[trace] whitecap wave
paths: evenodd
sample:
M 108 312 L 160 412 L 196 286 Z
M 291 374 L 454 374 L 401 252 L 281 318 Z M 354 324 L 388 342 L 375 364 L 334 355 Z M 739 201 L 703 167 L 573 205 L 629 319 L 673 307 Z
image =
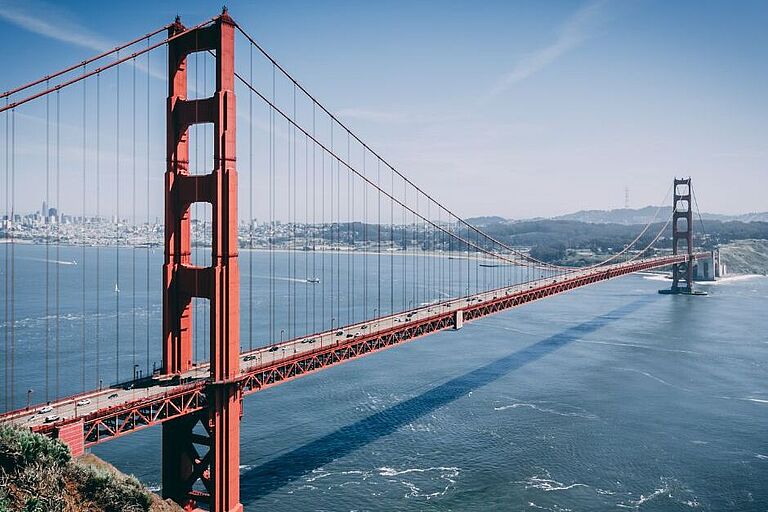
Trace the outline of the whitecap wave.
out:
M 684 486 L 674 478 L 661 478 L 659 486 L 648 494 L 642 493 L 638 499 L 626 502 L 617 503 L 617 507 L 623 508 L 640 509 L 643 504 L 662 498 L 666 498 L 682 505 L 692 508 L 698 508 L 701 504 L 695 496 L 691 496 L 692 491 Z M 686 496 L 680 496 L 681 494 Z
M 560 491 L 568 490 L 581 487 L 586 488 L 591 487 L 587 484 L 575 482 L 569 483 L 560 482 L 553 478 L 549 471 L 544 469 L 541 474 L 536 474 L 521 481 L 515 481 L 514 483 L 525 485 L 525 489 L 537 489 L 545 492 Z
M 515 401 L 515 403 L 493 407 L 495 411 L 502 411 L 510 409 L 527 408 L 544 413 L 567 417 L 577 417 L 587 419 L 597 419 L 598 417 L 582 408 L 570 405 L 544 401 L 535 403 L 527 402 Z

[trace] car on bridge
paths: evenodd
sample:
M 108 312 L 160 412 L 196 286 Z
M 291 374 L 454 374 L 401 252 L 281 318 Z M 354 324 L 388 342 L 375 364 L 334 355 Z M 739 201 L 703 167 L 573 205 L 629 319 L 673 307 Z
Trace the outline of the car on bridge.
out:
M 38 414 L 46 414 L 53 411 L 53 407 L 49 405 L 47 405 L 38 410 Z

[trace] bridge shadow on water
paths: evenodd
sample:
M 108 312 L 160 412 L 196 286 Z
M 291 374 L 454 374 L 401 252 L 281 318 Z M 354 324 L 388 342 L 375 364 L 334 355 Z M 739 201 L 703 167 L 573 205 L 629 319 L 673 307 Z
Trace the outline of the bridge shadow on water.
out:
M 244 504 L 252 503 L 266 496 L 294 480 L 391 433 L 424 415 L 504 376 L 628 315 L 654 300 L 658 296 L 654 295 L 640 299 L 553 335 L 444 383 L 421 394 L 378 412 L 295 449 L 241 474 L 241 497 Z

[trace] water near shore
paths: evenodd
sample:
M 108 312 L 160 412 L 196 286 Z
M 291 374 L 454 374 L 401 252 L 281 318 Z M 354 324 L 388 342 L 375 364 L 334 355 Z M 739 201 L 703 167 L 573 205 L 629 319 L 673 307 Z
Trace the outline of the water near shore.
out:
M 245 399 L 242 429 L 241 484 L 245 510 L 619 510 L 768 510 L 768 318 L 768 278 L 733 279 L 701 287 L 710 292 L 706 297 L 666 296 L 655 291 L 666 283 L 642 276 L 631 276 L 557 296 L 473 323 L 458 332 L 445 332 L 264 391 Z M 160 485 L 160 429 L 155 428 L 98 446 L 92 451 L 124 471 L 135 474 L 151 488 Z

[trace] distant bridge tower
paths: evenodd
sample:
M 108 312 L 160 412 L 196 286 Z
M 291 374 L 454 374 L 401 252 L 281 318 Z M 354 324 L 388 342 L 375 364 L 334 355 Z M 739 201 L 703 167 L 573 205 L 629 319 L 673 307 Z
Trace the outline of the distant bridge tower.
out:
M 169 91 L 167 110 L 167 168 L 165 176 L 165 254 L 163 288 L 163 374 L 179 375 L 191 369 L 193 327 L 191 301 L 193 297 L 208 299 L 210 310 L 210 379 L 206 394 L 206 407 L 198 413 L 163 422 L 162 457 L 162 494 L 188 507 L 204 504 L 213 512 L 239 512 L 243 510 L 239 500 L 239 444 L 242 395 L 239 385 L 239 284 L 237 222 L 237 175 L 235 162 L 234 23 L 225 10 L 215 22 L 202 28 L 186 29 L 178 19 L 169 29 L 169 36 L 174 38 L 168 43 Z M 212 262 L 210 267 L 197 267 L 191 262 L 190 206 L 196 202 L 206 202 L 212 205 Z M 214 51 L 216 62 L 216 87 L 212 97 L 187 100 L 187 57 L 192 53 Z M 189 126 L 210 122 L 213 126 L 214 167 L 209 174 L 189 175 Z
M 672 239 L 673 254 L 677 255 L 681 253 L 680 247 L 681 243 L 685 244 L 684 250 L 688 257 L 687 261 L 673 264 L 672 269 L 672 285 L 670 289 L 660 290 L 660 293 L 675 294 L 705 294 L 701 292 L 695 292 L 693 286 L 694 265 L 693 248 L 692 188 L 690 176 L 689 178 L 674 179 L 673 198 Z

